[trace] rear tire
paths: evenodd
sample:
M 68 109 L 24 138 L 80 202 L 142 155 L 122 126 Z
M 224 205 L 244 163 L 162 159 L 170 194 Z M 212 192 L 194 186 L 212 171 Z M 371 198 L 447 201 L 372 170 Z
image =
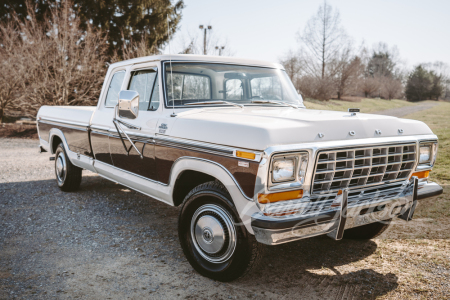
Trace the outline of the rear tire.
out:
M 346 239 L 371 239 L 375 238 L 380 235 L 385 231 L 387 230 L 389 226 L 392 219 L 388 219 L 381 222 L 377 222 L 357 227 L 345 230 L 343 238 Z
M 179 214 L 178 232 L 180 241 L 184 254 L 193 268 L 202 275 L 223 282 L 231 281 L 245 275 L 258 264 L 262 256 L 264 245 L 257 242 L 254 236 L 249 233 L 244 226 L 225 187 L 217 181 L 212 181 L 200 185 L 195 188 L 186 196 Z
M 69 159 L 64 148 L 63 143 L 60 143 L 57 148 L 55 154 L 55 170 L 56 180 L 58 185 L 61 190 L 67 192 L 74 191 L 78 189 L 80 185 L 82 177 L 82 169 L 72 164 Z

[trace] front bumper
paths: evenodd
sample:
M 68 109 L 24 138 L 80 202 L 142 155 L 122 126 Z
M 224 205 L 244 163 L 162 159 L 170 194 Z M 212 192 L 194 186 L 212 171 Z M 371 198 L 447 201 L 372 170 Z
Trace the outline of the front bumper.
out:
M 342 238 L 343 233 L 345 229 L 356 227 L 397 217 L 407 220 L 412 218 L 418 200 L 442 194 L 443 190 L 437 183 L 429 183 L 419 186 L 417 178 L 413 178 L 405 188 L 403 192 L 396 197 L 353 206 L 347 208 L 347 193 L 345 190 L 337 201 L 341 204 L 335 209 L 313 215 L 287 217 L 283 218 L 269 217 L 259 213 L 252 216 L 251 226 L 254 231 L 257 241 L 269 245 L 274 245 L 325 234 L 337 240 Z

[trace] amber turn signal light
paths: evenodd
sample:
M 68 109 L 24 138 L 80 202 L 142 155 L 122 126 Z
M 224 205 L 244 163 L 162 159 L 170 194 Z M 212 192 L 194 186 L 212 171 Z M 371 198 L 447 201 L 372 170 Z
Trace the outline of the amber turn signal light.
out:
M 414 176 L 418 177 L 418 179 L 426 178 L 430 177 L 429 176 L 430 171 L 423 171 L 419 172 L 416 172 L 412 174 L 410 178 L 412 178 Z
M 240 151 L 236 151 L 236 156 L 239 157 L 243 158 L 248 159 L 254 160 L 256 156 L 256 154 L 248 152 Z
M 275 202 L 291 200 L 298 199 L 302 197 L 303 195 L 303 190 L 295 190 L 293 191 L 282 192 L 267 194 L 258 194 L 258 202 L 262 204 L 275 203 Z

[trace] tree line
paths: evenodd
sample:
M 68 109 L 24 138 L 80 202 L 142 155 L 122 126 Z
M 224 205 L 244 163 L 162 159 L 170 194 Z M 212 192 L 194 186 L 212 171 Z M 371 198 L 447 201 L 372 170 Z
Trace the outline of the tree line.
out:
M 450 68 L 447 64 L 440 62 L 417 65 L 412 71 L 408 71 L 404 65 L 395 46 L 391 47 L 384 43 L 377 44 L 372 47 L 362 46 L 356 47 L 341 25 L 339 12 L 325 2 L 319 8 L 315 15 L 309 19 L 303 31 L 298 33 L 297 37 L 300 47 L 295 51 L 289 51 L 280 60 L 298 91 L 306 98 L 325 100 L 333 98 L 341 99 L 346 96 L 373 97 L 388 99 L 398 99 L 405 98 L 410 101 L 446 99 L 450 100 Z
M 7 0 L 0 8 L 0 63 L 2 67 L 0 74 L 0 123 L 6 111 L 10 115 L 26 115 L 33 118 L 41 105 L 95 105 L 99 95 L 107 67 L 111 63 L 126 59 L 159 53 L 168 39 L 168 31 L 172 34 L 177 30 L 181 16 L 181 11 L 184 5 L 182 0 L 173 3 L 169 0 L 124 0 L 102 1 L 72 0 Z

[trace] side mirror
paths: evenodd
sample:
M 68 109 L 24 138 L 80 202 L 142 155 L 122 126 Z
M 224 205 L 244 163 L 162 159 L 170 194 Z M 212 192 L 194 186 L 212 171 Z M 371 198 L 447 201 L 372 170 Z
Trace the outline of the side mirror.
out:
M 133 119 L 137 118 L 139 110 L 139 96 L 138 92 L 131 90 L 123 90 L 119 92 L 119 102 L 117 106 L 118 108 L 118 116 L 121 118 L 129 119 Z

